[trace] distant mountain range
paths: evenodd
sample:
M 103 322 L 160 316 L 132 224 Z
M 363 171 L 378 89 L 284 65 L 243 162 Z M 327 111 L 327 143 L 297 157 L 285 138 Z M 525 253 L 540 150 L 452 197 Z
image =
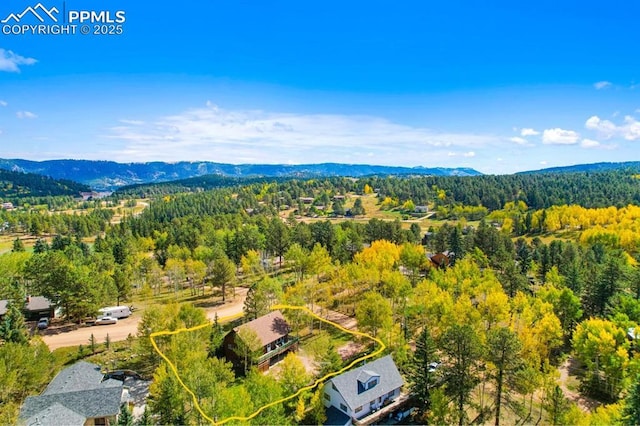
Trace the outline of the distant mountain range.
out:
M 633 161 L 629 162 L 605 162 L 558 167 L 547 168 L 538 170 L 521 172 L 516 174 L 529 174 L 552 173 L 566 173 L 589 172 L 602 172 L 614 170 L 627 169 L 640 170 L 640 161 Z
M 382 166 L 358 164 L 359 165 L 331 163 L 300 165 L 266 165 L 248 164 L 238 165 L 209 162 L 182 162 L 172 163 L 160 162 L 138 163 L 120 163 L 108 161 L 74 160 L 62 160 L 34 161 L 18 159 L 0 159 L 0 169 L 45 175 L 57 179 L 73 180 L 90 186 L 96 190 L 114 190 L 125 185 L 165 182 L 207 175 L 215 175 L 229 177 L 295 177 L 304 178 L 340 176 L 360 177 L 370 175 L 424 175 L 447 176 L 476 176 L 482 173 L 470 168 L 439 168 Z
M 272 165 L 246 164 L 238 165 L 210 162 L 181 162 L 173 163 L 159 162 L 137 163 L 120 163 L 109 161 L 75 160 L 64 160 L 34 161 L 19 159 L 0 159 L 0 169 L 47 176 L 57 180 L 73 181 L 89 186 L 95 190 L 115 190 L 124 186 L 167 182 L 211 175 L 232 178 L 262 178 L 278 177 L 307 178 L 341 176 L 358 177 L 376 175 L 389 175 L 478 176 L 483 174 L 471 168 L 437 168 L 380 166 L 376 165 L 328 163 L 299 165 Z M 611 170 L 628 169 L 640 170 L 640 162 L 603 163 L 598 163 L 556 167 L 517 173 L 523 174 L 594 172 L 602 172 Z

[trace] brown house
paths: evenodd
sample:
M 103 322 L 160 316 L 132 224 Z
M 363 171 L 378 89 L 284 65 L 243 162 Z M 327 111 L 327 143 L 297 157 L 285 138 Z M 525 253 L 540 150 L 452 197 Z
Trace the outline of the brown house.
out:
M 273 365 L 283 358 L 288 352 L 297 350 L 298 343 L 298 339 L 289 335 L 290 328 L 279 309 L 270 313 L 235 328 L 226 335 L 224 339 L 224 349 L 225 357 L 237 366 L 242 362 L 241 357 L 235 352 L 238 346 L 237 341 L 240 337 L 238 333 L 245 329 L 251 330 L 258 338 L 260 342 L 262 355 L 258 357 L 255 363 L 260 371 L 266 371 Z
M 433 254 L 430 253 L 426 255 L 428 258 L 436 268 L 444 269 L 448 267 L 451 263 L 451 259 L 449 254 L 449 252 Z

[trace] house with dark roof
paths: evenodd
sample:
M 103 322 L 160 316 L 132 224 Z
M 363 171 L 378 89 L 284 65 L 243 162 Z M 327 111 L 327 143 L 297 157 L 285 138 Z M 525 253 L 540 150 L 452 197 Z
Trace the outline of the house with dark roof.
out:
M 260 350 L 261 354 L 256 361 L 256 365 L 260 371 L 266 371 L 273 365 L 283 358 L 288 352 L 297 350 L 298 343 L 298 339 L 290 335 L 290 328 L 288 324 L 280 311 L 277 310 L 249 322 L 234 328 L 224 337 L 224 349 L 225 357 L 235 365 L 239 365 L 241 360 L 237 353 L 238 344 L 237 339 L 240 339 L 239 332 L 244 329 L 252 331 L 257 336 L 261 346 Z
M 39 396 L 29 396 L 22 405 L 19 416 L 20 422 L 26 425 L 62 425 L 94 426 L 116 424 L 121 406 L 129 400 L 128 392 L 124 385 L 123 381 L 107 378 L 102 373 L 99 366 L 87 362 L 81 361 L 60 372 Z
M 40 317 L 55 318 L 56 314 L 55 306 L 45 297 L 41 296 L 27 296 L 25 306 L 23 310 L 23 313 L 26 320 L 30 320 L 37 321 Z M 0 300 L 0 319 L 2 319 L 7 312 L 8 306 L 8 300 Z
M 388 355 L 328 380 L 324 388 L 324 402 L 327 412 L 328 424 L 349 425 L 359 421 L 389 404 L 399 397 L 404 382 L 391 356 Z

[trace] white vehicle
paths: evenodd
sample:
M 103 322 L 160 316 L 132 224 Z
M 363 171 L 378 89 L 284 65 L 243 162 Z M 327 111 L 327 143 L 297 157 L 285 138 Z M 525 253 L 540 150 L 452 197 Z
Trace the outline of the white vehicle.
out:
M 102 317 L 111 317 L 119 319 L 126 318 L 131 315 L 131 309 L 127 306 L 114 306 L 112 307 L 107 307 L 99 309 L 100 315 Z
M 94 324 L 97 325 L 101 325 L 116 324 L 118 321 L 118 319 L 114 317 L 109 316 L 105 316 L 97 319 Z

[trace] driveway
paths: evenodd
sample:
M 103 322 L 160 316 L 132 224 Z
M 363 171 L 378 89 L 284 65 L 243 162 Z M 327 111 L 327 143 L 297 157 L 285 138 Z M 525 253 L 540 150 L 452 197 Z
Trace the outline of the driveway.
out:
M 88 345 L 91 334 L 93 334 L 97 344 L 105 341 L 107 334 L 112 342 L 126 340 L 129 334 L 136 337 L 138 325 L 141 320 L 141 315 L 136 315 L 125 319 L 119 320 L 118 323 L 110 325 L 99 325 L 79 328 L 75 330 L 65 332 L 58 334 L 52 334 L 43 336 L 43 340 L 52 351 L 59 348 L 70 346 Z M 204 308 L 208 319 L 213 320 L 217 312 L 217 316 L 221 319 L 228 317 L 236 318 L 242 315 L 247 292 L 247 288 L 237 287 L 235 298 L 222 305 L 213 307 Z

